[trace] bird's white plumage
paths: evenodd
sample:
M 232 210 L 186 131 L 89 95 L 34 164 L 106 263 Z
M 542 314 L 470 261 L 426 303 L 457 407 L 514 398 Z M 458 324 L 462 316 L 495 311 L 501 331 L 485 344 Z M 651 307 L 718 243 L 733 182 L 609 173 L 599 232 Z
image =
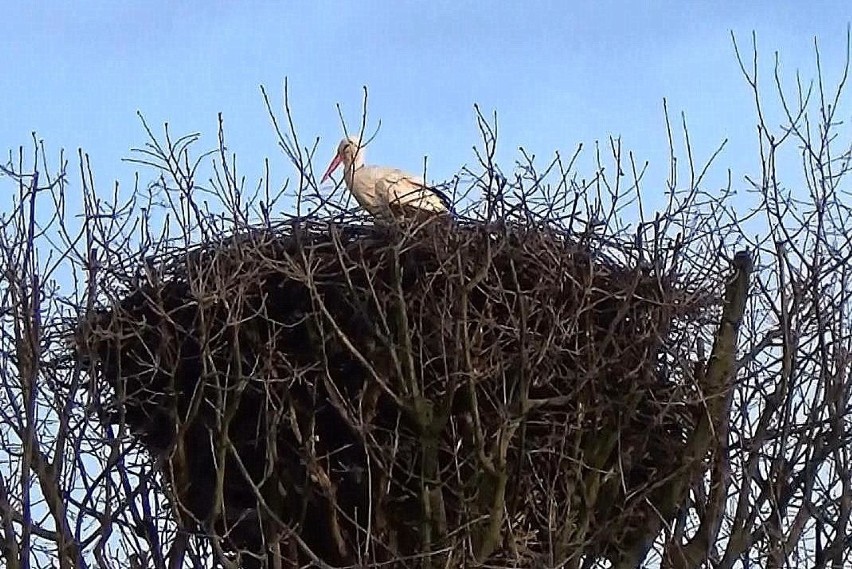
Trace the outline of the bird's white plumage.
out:
M 337 154 L 323 177 L 323 182 L 341 163 L 345 165 L 343 177 L 347 187 L 362 208 L 377 217 L 393 216 L 395 212 L 438 215 L 449 213 L 450 205 L 446 197 L 438 191 L 428 186 L 422 178 L 395 168 L 365 165 L 363 150 L 357 138 L 351 137 L 341 141 Z

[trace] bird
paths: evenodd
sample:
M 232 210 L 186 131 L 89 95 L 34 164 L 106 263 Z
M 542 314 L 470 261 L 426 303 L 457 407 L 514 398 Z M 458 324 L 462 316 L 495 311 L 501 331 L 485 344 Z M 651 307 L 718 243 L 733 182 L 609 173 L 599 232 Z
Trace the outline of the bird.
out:
M 343 178 L 348 189 L 362 208 L 375 217 L 380 218 L 413 218 L 417 219 L 452 215 L 452 203 L 446 194 L 439 190 L 426 184 L 422 178 L 391 167 L 365 165 L 364 156 L 364 149 L 358 137 L 348 136 L 339 143 L 337 151 L 319 183 L 323 184 L 340 165 L 344 165 Z

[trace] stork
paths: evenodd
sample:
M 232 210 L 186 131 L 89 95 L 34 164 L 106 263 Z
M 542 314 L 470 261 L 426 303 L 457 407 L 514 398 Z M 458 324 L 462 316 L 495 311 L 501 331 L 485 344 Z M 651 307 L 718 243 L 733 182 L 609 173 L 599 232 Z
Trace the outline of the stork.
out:
M 420 218 L 424 216 L 430 217 L 450 214 L 452 208 L 450 200 L 443 192 L 427 185 L 423 179 L 394 168 L 379 166 L 366 166 L 364 160 L 364 150 L 357 137 L 349 136 L 340 142 L 337 152 L 319 183 L 324 182 L 342 163 L 344 167 L 343 177 L 348 189 L 362 208 L 375 217 L 396 216 Z

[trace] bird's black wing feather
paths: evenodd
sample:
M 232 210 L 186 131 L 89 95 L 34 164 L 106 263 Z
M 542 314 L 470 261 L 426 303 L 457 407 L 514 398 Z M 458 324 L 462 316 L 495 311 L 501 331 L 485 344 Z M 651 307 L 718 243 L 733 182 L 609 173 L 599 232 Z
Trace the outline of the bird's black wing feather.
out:
M 435 187 L 427 187 L 427 189 L 436 195 L 442 202 L 446 207 L 448 211 L 454 214 L 455 213 L 452 202 L 448 195 L 443 191 Z

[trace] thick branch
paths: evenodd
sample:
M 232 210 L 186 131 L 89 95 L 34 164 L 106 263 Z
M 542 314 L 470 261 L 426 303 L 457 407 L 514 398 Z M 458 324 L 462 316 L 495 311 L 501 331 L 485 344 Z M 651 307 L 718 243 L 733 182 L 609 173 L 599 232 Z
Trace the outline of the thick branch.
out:
M 714 449 L 718 452 L 726 453 L 728 416 L 731 398 L 731 387 L 736 375 L 736 349 L 739 330 L 747 301 L 750 276 L 753 270 L 753 262 L 748 252 L 738 252 L 733 259 L 734 274 L 727 285 L 721 319 L 702 384 L 698 386 L 704 395 L 705 412 L 701 415 L 695 429 L 686 445 L 683 466 L 679 475 L 673 478 L 667 491 L 662 494 L 662 502 L 656 505 L 660 515 L 651 522 L 644 534 L 624 556 L 618 567 L 637 567 L 647 553 L 652 542 L 662 529 L 674 516 L 686 497 L 692 482 L 704 467 L 705 457 Z M 671 559 L 673 567 L 693 567 L 704 558 L 711 543 L 709 528 L 702 523 L 702 528 L 680 554 L 680 562 Z M 716 468 L 714 472 L 713 484 L 722 484 L 726 468 Z M 712 508 L 705 514 L 711 516 L 719 514 Z

